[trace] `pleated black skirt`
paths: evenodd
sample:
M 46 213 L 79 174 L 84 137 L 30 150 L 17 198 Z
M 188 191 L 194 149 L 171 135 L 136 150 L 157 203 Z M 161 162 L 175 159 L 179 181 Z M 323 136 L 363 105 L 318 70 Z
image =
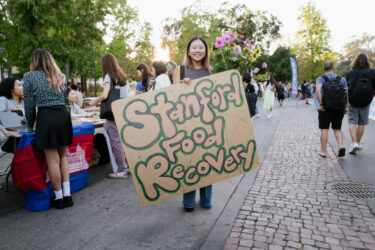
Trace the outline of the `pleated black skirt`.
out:
M 56 149 L 63 146 L 68 146 L 72 144 L 73 134 L 72 124 L 70 114 L 65 106 L 52 106 L 48 107 L 39 107 L 38 109 L 36 125 L 35 146 L 41 149 Z

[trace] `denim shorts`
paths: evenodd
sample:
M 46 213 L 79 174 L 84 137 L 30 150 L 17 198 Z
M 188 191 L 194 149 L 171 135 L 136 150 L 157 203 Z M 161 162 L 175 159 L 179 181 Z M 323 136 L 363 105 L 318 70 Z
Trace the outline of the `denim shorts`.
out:
M 365 107 L 354 107 L 349 104 L 348 112 L 348 116 L 349 124 L 360 125 L 366 125 L 368 124 L 369 110 L 370 105 L 369 105 Z

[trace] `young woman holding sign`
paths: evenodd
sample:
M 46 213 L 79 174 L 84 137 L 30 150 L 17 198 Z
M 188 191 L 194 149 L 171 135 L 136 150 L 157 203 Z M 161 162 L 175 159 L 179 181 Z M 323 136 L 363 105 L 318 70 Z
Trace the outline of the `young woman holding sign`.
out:
M 177 67 L 173 74 L 173 84 L 183 83 L 190 84 L 191 80 L 206 76 L 211 74 L 210 66 L 209 61 L 209 54 L 208 47 L 206 42 L 203 38 L 199 37 L 193 37 L 189 42 L 186 49 L 184 65 Z M 213 185 L 209 185 L 200 189 L 200 203 L 202 207 L 207 209 L 211 208 L 212 186 Z M 183 202 L 184 208 L 186 212 L 190 212 L 194 211 L 196 190 L 183 194 Z M 181 71 L 185 73 L 181 75 Z

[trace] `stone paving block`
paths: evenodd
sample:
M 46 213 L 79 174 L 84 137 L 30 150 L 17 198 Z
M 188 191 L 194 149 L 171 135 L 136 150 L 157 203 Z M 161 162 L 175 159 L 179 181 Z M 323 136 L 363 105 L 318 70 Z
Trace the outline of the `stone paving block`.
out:
M 282 250 L 283 248 L 281 246 L 275 245 L 270 245 L 269 248 L 269 250 Z
M 308 245 L 304 245 L 304 250 L 318 250 L 318 248 Z
M 245 247 L 241 246 L 236 249 L 238 250 L 249 250 L 252 248 L 250 247 Z
M 315 245 L 315 241 L 310 239 L 301 238 L 301 240 L 302 244 L 307 245 L 314 246 Z
M 253 246 L 256 248 L 262 249 L 266 249 L 268 248 L 268 244 L 264 242 L 254 241 Z
M 364 248 L 364 244 L 362 242 L 356 241 L 349 241 L 349 245 L 354 248 Z
M 375 218 L 365 201 L 338 196 L 325 190 L 326 183 L 336 181 L 348 181 L 347 176 L 339 164 L 332 148 L 328 145 L 327 149 L 328 157 L 324 159 L 319 158 L 316 153 L 320 151 L 319 131 L 315 123 L 310 116 L 306 116 L 305 109 L 296 109 L 287 106 L 284 110 L 279 126 L 263 161 L 254 184 L 251 188 L 236 219 L 230 235 L 225 246 L 230 249 L 234 246 L 241 250 L 247 243 L 252 242 L 254 249 L 317 249 L 357 249 L 362 248 L 373 249 L 375 244 Z
M 223 249 L 226 250 L 237 250 L 237 245 L 235 244 L 226 244 Z
M 330 247 L 330 245 L 326 243 L 318 241 L 317 243 L 316 241 L 316 246 L 320 248 L 325 248 L 329 249 Z
M 250 247 L 253 245 L 253 241 L 251 240 L 241 239 L 239 242 L 240 247 L 241 246 Z

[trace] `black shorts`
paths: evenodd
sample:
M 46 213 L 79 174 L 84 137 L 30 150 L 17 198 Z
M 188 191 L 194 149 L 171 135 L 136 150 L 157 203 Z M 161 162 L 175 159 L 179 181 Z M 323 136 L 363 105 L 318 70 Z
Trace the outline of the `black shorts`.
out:
M 330 125 L 331 124 L 332 129 L 337 130 L 341 129 L 343 117 L 344 117 L 344 111 L 342 110 L 337 111 L 333 111 L 327 110 L 329 111 L 319 111 L 318 117 L 319 123 L 319 128 L 322 129 L 329 129 Z

